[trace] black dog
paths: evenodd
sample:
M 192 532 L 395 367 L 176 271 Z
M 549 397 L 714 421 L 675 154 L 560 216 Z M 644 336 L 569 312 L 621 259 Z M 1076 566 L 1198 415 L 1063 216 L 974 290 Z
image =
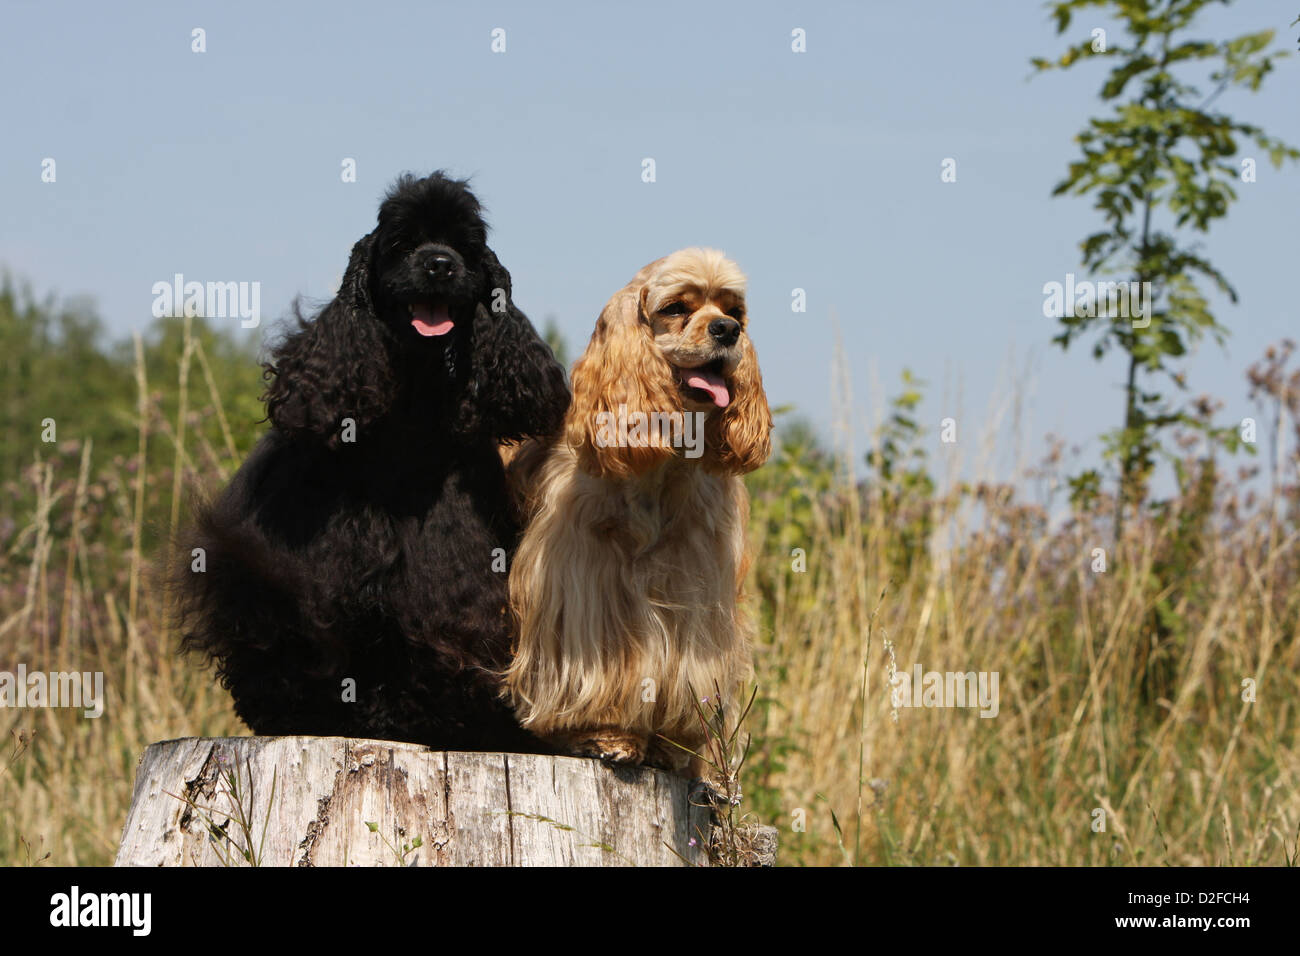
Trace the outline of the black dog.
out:
M 333 735 L 405 740 L 443 749 L 541 751 L 498 698 L 497 670 L 505 665 L 511 639 L 506 566 L 517 539 L 498 444 L 552 433 L 560 426 L 570 398 L 563 369 L 510 298 L 510 276 L 488 247 L 479 204 L 465 184 L 437 173 L 423 180 L 399 178 L 380 208 L 377 229 L 354 246 L 341 290 L 313 321 L 303 320 L 271 354 L 264 397 L 272 426 L 218 500 L 199 509 L 179 574 L 182 646 L 212 658 L 241 718 L 258 734 Z

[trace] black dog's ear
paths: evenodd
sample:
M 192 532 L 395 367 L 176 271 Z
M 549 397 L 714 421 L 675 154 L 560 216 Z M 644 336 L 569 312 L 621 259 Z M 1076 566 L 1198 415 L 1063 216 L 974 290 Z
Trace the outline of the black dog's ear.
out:
M 276 428 L 291 434 L 314 436 L 337 448 L 350 420 L 358 433 L 386 412 L 393 398 L 391 363 L 383 325 L 375 314 L 371 291 L 371 268 L 376 242 L 376 232 L 355 243 L 339 292 L 314 321 L 307 321 L 298 313 L 298 327 L 275 348 L 265 370 L 267 415 Z
M 497 440 L 511 441 L 550 435 L 559 429 L 569 405 L 570 395 L 563 368 L 527 318 L 512 302 L 510 274 L 489 248 L 482 261 L 486 290 L 475 320 L 476 354 L 475 382 L 479 416 Z

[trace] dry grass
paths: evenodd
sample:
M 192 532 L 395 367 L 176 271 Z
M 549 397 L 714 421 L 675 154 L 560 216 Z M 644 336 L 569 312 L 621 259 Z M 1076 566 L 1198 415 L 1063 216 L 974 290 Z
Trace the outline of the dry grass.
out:
M 1296 740 L 1300 677 L 1298 532 L 1263 513 L 1234 521 L 1230 491 L 1221 490 L 1204 535 L 1188 534 L 1195 500 L 1178 500 L 1167 515 L 1131 522 L 1120 549 L 1110 548 L 1111 512 L 1103 505 L 1052 530 L 1042 508 L 1018 505 L 1008 487 L 969 487 L 902 506 L 842 479 L 811 503 L 797 495 L 773 496 L 779 516 L 769 519 L 757 578 L 767 594 L 768 643 L 759 652 L 758 675 L 770 704 L 759 737 L 783 753 L 759 784 L 760 803 L 782 828 L 782 862 L 946 865 L 1288 864 L 1295 861 L 1300 835 L 1300 760 Z M 985 720 L 969 709 L 900 709 L 890 700 L 889 667 L 910 671 L 919 662 L 926 670 L 999 673 L 1000 714 Z M 892 557 L 904 526 L 923 511 L 952 534 L 905 570 Z M 789 570 L 794 546 L 808 554 L 805 574 Z M 1107 547 L 1107 571 L 1092 571 L 1095 547 Z M 1242 700 L 1246 679 L 1255 681 L 1255 703 Z M 798 809 L 807 817 L 806 833 L 791 829 Z
M 1300 816 L 1300 760 L 1295 749 L 1300 666 L 1297 531 L 1263 511 L 1241 519 L 1219 491 L 1209 533 L 1191 540 L 1180 530 L 1195 502 L 1183 501 L 1166 517 L 1132 522 L 1104 574 L 1091 571 L 1092 548 L 1108 544 L 1106 507 L 1052 528 L 1041 508 L 1018 503 L 1005 487 L 961 488 L 911 499 L 884 486 L 860 486 L 842 461 L 834 477 L 792 458 L 768 466 L 779 480 L 755 490 L 755 589 L 761 596 L 765 639 L 758 658 L 762 704 L 750 727 L 757 735 L 744 780 L 748 804 L 782 829 L 782 863 L 1005 864 L 1284 863 L 1295 857 Z M 226 477 L 239 461 L 202 348 L 189 344 L 181 370 L 210 412 L 165 415 L 139 364 L 139 454 L 135 461 L 97 461 L 90 441 L 40 447 L 22 478 L 33 507 L 0 556 L 0 666 L 104 672 L 109 701 L 100 720 L 59 709 L 0 710 L 0 735 L 14 740 L 0 758 L 0 863 L 106 864 L 114 857 L 139 754 L 149 742 L 178 736 L 244 733 L 224 693 L 207 674 L 177 657 L 162 598 L 148 574 L 169 528 L 150 528 L 147 515 L 173 526 L 183 513 L 183 490 L 201 473 L 209 484 Z M 983 720 L 970 710 L 906 708 L 892 720 L 887 668 L 909 669 L 917 662 L 929 670 L 999 672 L 1000 714 Z M 205 442 L 195 425 L 206 413 L 220 426 L 219 448 Z M 910 547 L 921 518 L 938 530 L 921 550 Z M 171 465 L 144 469 L 153 442 L 168 450 Z M 793 547 L 806 551 L 807 571 L 791 571 Z M 1255 680 L 1257 702 L 1242 701 L 1242 680 Z M 1105 832 L 1095 832 L 1096 810 L 1104 810 Z
M 247 733 L 232 712 L 228 695 L 206 674 L 177 657 L 174 636 L 166 630 L 163 593 L 152 585 L 149 569 L 162 555 L 154 542 L 165 537 L 166 528 L 150 529 L 147 514 L 180 515 L 180 483 L 172 474 L 194 476 L 194 465 L 184 454 L 184 438 L 202 416 L 183 414 L 172 424 L 163 415 L 161 394 L 149 392 L 141 349 L 137 340 L 139 454 L 134 460 L 96 462 L 91 439 L 36 446 L 35 461 L 8 492 L 34 500 L 29 523 L 14 532 L 0 561 L 0 669 L 13 670 L 22 662 L 31 670 L 103 672 L 106 701 L 103 715 L 94 720 L 73 709 L 37 708 L 0 711 L 0 737 L 6 744 L 0 765 L 0 864 L 104 865 L 112 862 L 129 802 L 137 758 L 148 743 L 177 736 Z M 176 451 L 173 468 L 140 468 L 156 438 Z M 236 456 L 232 443 L 220 450 L 203 443 L 202 469 L 223 461 L 222 472 Z M 209 377 L 210 401 L 215 410 L 221 404 Z M 190 339 L 187 355 L 199 347 Z

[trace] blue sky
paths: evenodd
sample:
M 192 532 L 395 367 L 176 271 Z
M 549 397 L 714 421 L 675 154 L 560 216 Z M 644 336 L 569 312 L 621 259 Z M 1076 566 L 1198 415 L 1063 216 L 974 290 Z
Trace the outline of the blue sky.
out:
M 722 247 L 749 273 L 752 330 L 773 404 L 793 404 L 829 435 L 836 416 L 830 367 L 838 338 L 852 383 L 854 445 L 864 450 L 867 430 L 906 366 L 932 385 L 921 415 L 928 426 L 955 415 L 963 444 L 994 427 L 989 410 L 1020 396 L 1022 409 L 996 430 L 995 457 L 1004 475 L 1015 449 L 1036 460 L 1049 430 L 1096 451 L 1094 436 L 1119 420 L 1121 358 L 1094 363 L 1082 348 L 1064 355 L 1049 342 L 1056 324 L 1042 315 L 1042 285 L 1081 270 L 1076 243 L 1099 224 L 1086 202 L 1049 198 L 1076 149 L 1071 137 L 1100 111 L 1101 63 L 1029 79 L 1029 58 L 1065 47 L 1038 0 L 835 3 L 207 3 L 67 4 L 21 0 L 4 4 L 0 57 L 4 136 L 0 159 L 0 264 L 44 295 L 89 296 L 115 336 L 149 324 L 153 283 L 183 272 L 187 279 L 260 281 L 265 330 L 299 293 L 321 301 L 331 296 L 353 242 L 372 228 L 378 198 L 399 171 L 470 173 L 493 227 L 492 244 L 514 276 L 515 298 L 537 324 L 554 315 L 576 355 L 605 300 L 646 262 L 688 244 Z M 1300 169 L 1275 170 L 1260 158 L 1258 176 L 1203 248 L 1236 285 L 1242 300 L 1218 315 L 1233 332 L 1225 352 L 1207 343 L 1187 365 L 1193 389 L 1225 398 L 1224 421 L 1250 414 L 1243 371 L 1269 343 L 1300 331 L 1294 286 Z M 1216 105 L 1294 144 L 1300 143 L 1294 56 L 1255 93 L 1229 92 Z M 1205 16 L 1203 35 L 1212 40 L 1273 26 L 1279 47 L 1295 50 L 1297 5 L 1246 0 Z M 940 162 L 957 159 L 957 183 L 941 183 Z M 807 313 L 791 313 L 791 289 L 806 289 Z M 791 29 L 807 31 L 807 53 L 791 53 Z M 57 160 L 57 183 L 40 182 L 43 158 Z M 192 28 L 206 30 L 207 53 L 191 53 Z M 340 163 L 355 158 L 358 182 L 340 182 Z M 490 51 L 492 29 L 505 29 L 506 53 Z M 643 158 L 656 160 L 657 182 L 641 182 Z M 1093 22 L 1080 20 L 1068 39 L 1086 39 Z

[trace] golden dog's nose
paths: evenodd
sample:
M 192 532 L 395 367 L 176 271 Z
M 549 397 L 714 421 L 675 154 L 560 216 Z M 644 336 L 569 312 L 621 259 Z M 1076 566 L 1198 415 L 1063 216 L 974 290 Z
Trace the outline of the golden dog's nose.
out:
M 736 320 L 731 318 L 720 318 L 710 322 L 708 329 L 709 333 L 721 346 L 728 347 L 735 343 L 739 336 L 740 326 Z

